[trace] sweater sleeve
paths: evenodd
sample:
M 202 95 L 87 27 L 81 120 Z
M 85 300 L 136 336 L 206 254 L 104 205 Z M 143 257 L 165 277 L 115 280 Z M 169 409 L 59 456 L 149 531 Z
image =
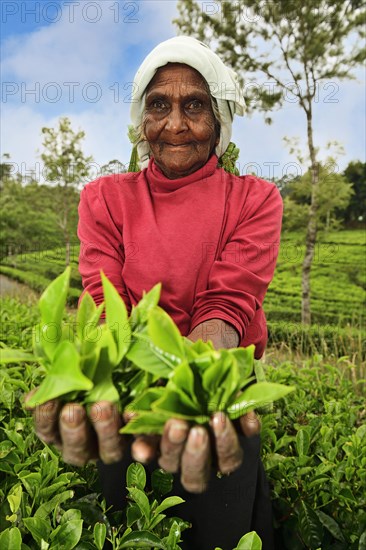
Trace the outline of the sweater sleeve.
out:
M 255 208 L 250 212 L 242 213 L 237 225 L 218 258 L 213 262 L 209 275 L 207 289 L 197 294 L 192 311 L 190 332 L 201 322 L 216 318 L 223 320 L 234 326 L 239 333 L 240 341 L 245 337 L 246 329 L 253 319 L 256 312 L 262 305 L 269 284 L 273 277 L 279 246 L 283 206 L 280 194 L 276 186 L 266 183 L 266 191 L 260 190 L 254 200 Z
M 104 197 L 101 192 L 101 186 L 95 183 L 87 185 L 82 191 L 78 211 L 79 215 L 78 230 L 78 236 L 80 241 L 79 270 L 82 277 L 84 292 L 88 291 L 97 305 L 103 302 L 103 292 L 100 274 L 101 269 L 115 287 L 130 311 L 130 301 L 122 277 L 122 270 L 124 262 L 124 252 L 122 234 L 113 221 Z

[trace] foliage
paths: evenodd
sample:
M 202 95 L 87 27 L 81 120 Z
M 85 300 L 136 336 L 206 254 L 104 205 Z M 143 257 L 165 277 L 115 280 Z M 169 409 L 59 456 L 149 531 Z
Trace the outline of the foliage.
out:
M 247 86 L 245 90 L 250 110 L 271 110 L 277 103 L 283 104 L 289 94 L 297 98 L 300 107 L 308 112 L 317 93 L 319 82 L 323 80 L 351 78 L 353 69 L 361 64 L 366 56 L 362 39 L 364 35 L 364 6 L 359 2 L 345 2 L 341 0 L 306 0 L 299 5 L 295 2 L 282 1 L 269 3 L 261 0 L 241 0 L 233 4 L 220 0 L 208 9 L 195 0 L 178 0 L 179 18 L 174 21 L 182 34 L 194 36 L 208 44 L 215 42 L 215 49 L 222 59 L 237 71 L 246 83 L 251 78 L 257 82 L 259 74 L 275 84 L 275 88 L 260 86 Z
M 362 163 L 361 161 L 355 161 L 349 163 L 344 172 L 345 177 L 352 185 L 354 194 L 352 195 L 344 216 L 346 222 L 357 222 L 357 221 L 365 223 L 366 219 L 366 162 Z
M 317 165 L 319 172 L 318 177 L 319 181 L 316 193 L 316 197 L 318 205 L 317 212 L 317 221 L 319 229 L 325 227 L 327 231 L 332 227 L 336 226 L 340 213 L 346 209 L 351 199 L 353 193 L 352 186 L 342 175 L 334 171 L 335 165 L 332 159 L 328 159 L 326 163 Z M 311 199 L 311 174 L 308 170 L 302 177 L 293 182 L 290 186 L 290 199 L 285 199 L 284 218 L 283 222 L 285 229 L 295 230 L 306 227 L 308 209 Z M 302 208 L 304 216 L 300 216 L 297 206 Z
M 271 381 L 288 384 L 296 383 L 297 391 L 276 405 L 273 413 L 262 418 L 262 437 L 264 464 L 272 489 L 279 548 L 286 550 L 315 549 L 359 550 L 366 535 L 366 427 L 364 423 L 366 412 L 362 394 L 365 380 L 350 377 L 350 364 L 343 358 L 333 365 L 316 355 L 310 359 L 299 364 L 278 362 L 266 368 L 266 374 Z
M 62 233 L 57 224 L 56 215 L 53 208 L 54 197 L 51 190 L 48 186 L 39 184 L 35 181 L 23 182 L 21 177 L 10 175 L 10 164 L 3 163 L 9 167 L 9 171 L 3 170 L 4 176 L 0 181 L 1 194 L 0 199 L 0 230 L 2 243 L 0 254 L 0 259 L 8 254 L 21 253 L 33 249 L 38 250 L 55 247 L 62 241 Z M 73 204 L 77 205 L 79 198 L 77 192 L 70 199 Z M 76 233 L 76 225 L 73 229 Z
M 344 359 L 332 363 L 318 356 L 308 359 L 285 361 L 269 350 L 264 368 L 267 377 L 271 382 L 296 385 L 297 391 L 287 396 L 262 418 L 263 457 L 274 500 L 278 546 L 284 550 L 312 549 L 355 550 L 362 549 L 365 527 L 365 434 L 364 430 L 365 410 L 363 395 L 364 375 L 354 378 L 352 372 L 354 366 Z M 22 396 L 40 381 L 40 369 L 25 363 L 1 367 L 0 380 L 0 471 L 4 474 L 0 479 L 0 526 L 2 547 L 18 548 L 19 532 L 22 543 L 32 549 L 41 548 L 39 533 L 47 533 L 47 544 L 55 548 L 61 526 L 72 520 L 73 536 L 79 533 L 80 519 L 82 526 L 79 542 L 80 548 L 103 548 L 102 540 L 109 539 L 116 550 L 127 524 L 120 516 L 107 511 L 97 495 L 96 470 L 92 465 L 82 469 L 66 466 L 55 452 L 37 439 L 33 432 L 32 421 L 23 409 Z M 8 345 L 30 349 L 32 338 L 31 328 L 39 315 L 34 307 L 8 299 L 2 302 L 3 340 Z M 141 474 L 131 470 L 128 483 L 130 487 L 138 485 Z M 163 501 L 167 494 L 147 493 L 150 510 L 153 500 Z M 156 526 L 155 535 L 162 537 L 162 523 L 171 519 L 165 518 Z M 136 521 L 132 526 L 135 533 L 140 530 Z M 126 512 L 126 518 L 133 518 L 133 512 Z M 137 503 L 131 498 L 129 508 Z M 41 526 L 40 532 L 35 529 L 35 525 Z M 23 522 L 28 517 L 36 520 Z M 50 501 L 54 509 L 49 510 Z
M 81 148 L 81 142 L 86 134 L 82 131 L 76 132 L 72 130 L 70 121 L 66 116 L 59 119 L 58 129 L 42 127 L 44 138 L 43 144 L 44 152 L 40 155 L 47 171 L 47 180 L 55 185 L 53 192 L 53 206 L 54 212 L 57 217 L 58 224 L 62 231 L 66 249 L 66 265 L 69 265 L 69 252 L 70 242 L 74 235 L 75 224 L 77 217 L 77 203 L 72 201 L 75 195 L 75 191 L 83 181 L 87 181 L 90 171 L 91 156 L 85 156 Z

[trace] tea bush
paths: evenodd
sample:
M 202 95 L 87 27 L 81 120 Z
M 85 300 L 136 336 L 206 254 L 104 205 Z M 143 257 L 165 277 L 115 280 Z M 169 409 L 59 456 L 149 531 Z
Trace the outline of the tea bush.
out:
M 361 550 L 366 547 L 366 415 L 364 396 L 365 379 L 354 380 L 349 371 L 354 368 L 345 358 L 336 364 L 329 364 L 320 355 L 296 365 L 292 362 L 280 362 L 266 369 L 269 380 L 286 384 L 296 384 L 297 391 L 281 400 L 273 412 L 262 418 L 262 440 L 264 465 L 271 485 L 278 539 L 278 548 L 292 550 L 308 549 Z
M 365 550 L 366 543 L 366 439 L 364 391 L 365 384 L 363 367 L 346 357 L 328 360 L 317 355 L 309 359 L 285 361 L 274 352 L 267 354 L 265 369 L 268 381 L 296 386 L 297 390 L 275 405 L 273 409 L 262 416 L 263 460 L 271 486 L 275 515 L 277 545 L 280 550 Z M 133 525 L 136 529 L 126 535 L 127 519 L 123 521 L 123 515 L 109 512 L 99 494 L 99 487 L 95 467 L 75 468 L 64 464 L 55 450 L 39 441 L 33 433 L 32 420 L 24 410 L 22 400 L 25 392 L 39 383 L 40 371 L 33 365 L 18 364 L 1 368 L 0 381 L 0 547 L 15 549 L 41 548 L 41 539 L 46 540 L 42 548 L 65 548 L 66 536 L 71 548 L 87 549 L 103 547 L 105 537 L 112 541 L 113 548 L 123 548 L 123 536 L 135 537 L 141 526 Z M 7 346 L 31 349 L 31 327 L 39 320 L 36 307 L 10 299 L 4 299 L 1 311 L 1 338 Z M 168 537 L 173 524 L 167 525 L 158 529 L 154 534 L 161 538 Z M 150 507 L 155 496 L 148 495 Z

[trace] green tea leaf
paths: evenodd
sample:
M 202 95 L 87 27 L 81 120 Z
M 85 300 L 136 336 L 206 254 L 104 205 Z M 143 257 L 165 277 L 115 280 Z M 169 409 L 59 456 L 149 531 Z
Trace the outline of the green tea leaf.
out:
M 135 522 L 139 520 L 142 516 L 143 515 L 140 509 L 136 503 L 130 503 L 127 508 L 127 513 L 126 511 L 127 519 L 127 527 L 131 527 Z
M 169 413 L 171 417 L 193 420 L 198 415 L 202 412 L 188 399 L 185 399 L 186 396 L 181 392 L 180 392 L 166 388 L 166 391 L 162 398 L 152 404 L 153 412 L 162 412 Z
M 226 409 L 229 404 L 236 396 L 241 386 L 241 380 L 238 365 L 235 356 L 230 356 L 229 352 L 225 350 L 225 355 L 228 354 L 224 361 L 227 361 L 227 365 L 225 369 L 225 377 L 222 382 L 223 391 L 221 395 L 221 400 L 222 406 Z
M 182 392 L 188 397 L 190 402 L 200 411 L 200 405 L 197 398 L 195 390 L 195 380 L 193 372 L 188 363 L 184 362 L 182 364 L 176 367 L 171 378 L 168 383 L 168 387 L 178 392 Z
M 173 475 L 170 473 L 162 469 L 157 469 L 152 472 L 151 480 L 152 488 L 154 493 L 159 499 L 164 495 L 168 493 L 172 490 L 173 484 Z
M 116 363 L 120 362 L 129 348 L 131 343 L 131 328 L 128 319 L 127 309 L 123 300 L 114 286 L 102 272 L 101 276 L 104 294 L 107 323 L 111 331 L 116 344 L 118 353 Z
M 302 500 L 300 500 L 299 507 L 298 519 L 298 523 L 300 534 L 302 539 L 309 548 L 313 549 L 317 549 L 321 547 L 322 543 L 323 536 L 323 532 L 322 526 L 315 512 Z
M 52 511 L 58 506 L 64 502 L 72 498 L 75 493 L 71 490 L 67 490 L 60 493 L 41 505 L 34 513 L 34 517 L 41 518 L 43 519 L 47 517 L 51 511 Z
M 296 437 L 296 447 L 298 455 L 299 456 L 307 456 L 308 451 L 310 446 L 310 437 L 308 431 L 305 429 L 301 429 L 297 432 Z
M 22 498 L 22 487 L 20 484 L 16 484 L 18 485 L 13 486 L 9 492 L 7 498 L 12 513 L 16 513 L 18 511 Z
M 165 392 L 165 387 L 153 387 L 155 388 L 150 388 L 145 391 L 142 395 L 131 402 L 126 408 L 126 410 L 139 412 L 142 411 L 151 411 L 151 405 L 163 396 Z
M 176 548 L 177 543 L 180 541 L 181 534 L 181 530 L 178 522 L 177 521 L 173 521 L 172 525 L 171 525 L 168 537 L 164 540 L 169 548 Z
M 146 550 L 152 548 L 162 550 L 169 550 L 169 548 L 155 535 L 149 531 L 140 531 L 138 532 L 134 531 L 123 537 L 121 542 L 119 544 L 119 549 L 126 548 L 130 549 L 133 548 L 145 548 Z
M 151 347 L 146 341 L 138 340 L 133 342 L 126 355 L 127 359 L 134 363 L 138 368 L 148 372 L 161 378 L 168 378 L 172 371 L 172 367 L 167 365 L 165 361 L 160 358 L 154 353 L 152 353 Z
M 7 348 L 0 348 L 0 363 L 5 363 L 32 362 L 36 361 L 37 357 L 29 352 L 17 349 Z
M 336 521 L 331 517 L 320 510 L 316 510 L 315 512 L 323 526 L 328 530 L 335 539 L 340 541 L 342 542 L 346 542 L 343 534 L 340 527 Z
M 50 546 L 50 550 L 64 550 L 65 548 L 72 549 L 76 546 L 80 539 L 82 531 L 83 520 L 71 520 L 64 524 L 59 525 L 50 535 L 50 540 L 52 541 Z
M 16 527 L 12 527 L 4 530 L 0 535 L 0 548 L 5 549 L 17 550 L 21 550 L 22 540 L 21 534 L 20 530 Z
M 234 348 L 227 351 L 234 356 L 237 362 L 238 367 L 241 381 L 246 379 L 246 378 L 250 377 L 253 371 L 254 355 L 255 346 L 251 345 L 245 348 Z M 262 381 L 261 379 L 257 381 Z
M 28 406 L 33 407 L 40 404 L 73 391 L 88 391 L 93 387 L 93 383 L 80 371 L 80 358 L 73 344 L 67 341 L 63 341 L 59 346 L 56 351 L 51 369 L 42 382 L 38 389 L 27 402 Z
M 163 521 L 166 517 L 166 515 L 164 514 L 157 514 L 159 515 L 155 515 L 148 525 L 148 529 L 152 531 L 153 530 L 155 529 L 157 525 Z
M 139 506 L 139 508 L 144 516 L 145 516 L 146 520 L 150 520 L 150 506 L 148 498 L 146 494 L 141 490 L 136 487 L 127 487 L 128 493 L 129 493 L 129 497 Z
M 40 546 L 42 538 L 46 542 L 49 537 L 51 531 L 51 527 L 50 522 L 45 519 L 36 517 L 31 517 L 29 518 L 23 518 L 23 522 L 25 526 L 31 534 L 36 543 Z
M 245 389 L 241 395 L 231 403 L 227 410 L 230 418 L 234 419 L 238 418 L 249 411 L 254 409 L 259 406 L 265 405 L 269 402 L 277 400 L 285 396 L 290 392 L 294 391 L 294 387 L 273 383 L 262 382 L 251 385 L 249 388 Z
M 260 538 L 257 534 L 257 533 L 253 531 L 251 532 L 246 534 L 242 537 L 238 543 L 237 547 L 233 550 L 262 550 L 262 542 Z
M 61 325 L 68 292 L 71 269 L 69 265 L 61 275 L 60 275 L 53 281 L 49 285 L 42 294 L 39 300 L 39 307 L 43 324 L 54 323 L 59 326 Z
M 185 501 L 180 497 L 176 496 L 172 496 L 164 499 L 161 503 L 155 510 L 154 513 L 158 514 L 162 512 L 167 509 L 182 503 Z
M 106 537 L 106 527 L 105 523 L 97 522 L 94 526 L 93 534 L 94 542 L 98 550 L 103 550 Z
M 162 434 L 166 422 L 169 418 L 169 414 L 158 414 L 155 412 L 148 412 L 139 414 L 131 419 L 121 430 L 120 428 L 120 433 L 127 434 Z
M 76 328 L 77 334 L 81 342 L 85 339 L 87 330 L 91 319 L 96 312 L 97 308 L 93 299 L 89 293 L 85 292 L 82 298 L 77 311 L 76 322 Z
M 127 470 L 126 477 L 127 487 L 136 487 L 141 490 L 144 490 L 146 485 L 146 474 L 145 469 L 142 464 L 137 463 L 133 463 L 129 465 Z
M 159 301 L 161 292 L 161 283 L 157 283 L 148 293 L 144 293 L 137 305 L 132 308 L 130 320 L 134 328 L 137 324 L 143 325 L 147 323 L 150 312 L 156 307 Z
M 184 359 L 184 348 L 181 335 L 179 330 L 172 319 L 163 309 L 157 307 L 151 310 L 148 320 L 148 334 L 153 344 L 172 356 L 172 359 L 176 364 Z

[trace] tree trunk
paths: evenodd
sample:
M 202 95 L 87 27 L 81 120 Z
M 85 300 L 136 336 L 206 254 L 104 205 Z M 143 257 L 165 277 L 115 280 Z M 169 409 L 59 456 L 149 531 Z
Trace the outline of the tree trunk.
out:
M 312 113 L 311 104 L 306 112 L 307 118 L 307 127 L 308 145 L 311 163 L 312 188 L 311 189 L 311 202 L 309 212 L 309 217 L 306 236 L 305 250 L 305 254 L 302 267 L 302 296 L 301 323 L 311 325 L 311 309 L 310 302 L 311 298 L 310 275 L 314 255 L 317 233 L 317 191 L 319 179 L 318 165 L 316 159 L 316 154 L 313 142 Z
M 66 247 L 66 251 L 65 258 L 66 267 L 69 266 L 70 262 L 70 241 L 68 237 L 65 243 Z

